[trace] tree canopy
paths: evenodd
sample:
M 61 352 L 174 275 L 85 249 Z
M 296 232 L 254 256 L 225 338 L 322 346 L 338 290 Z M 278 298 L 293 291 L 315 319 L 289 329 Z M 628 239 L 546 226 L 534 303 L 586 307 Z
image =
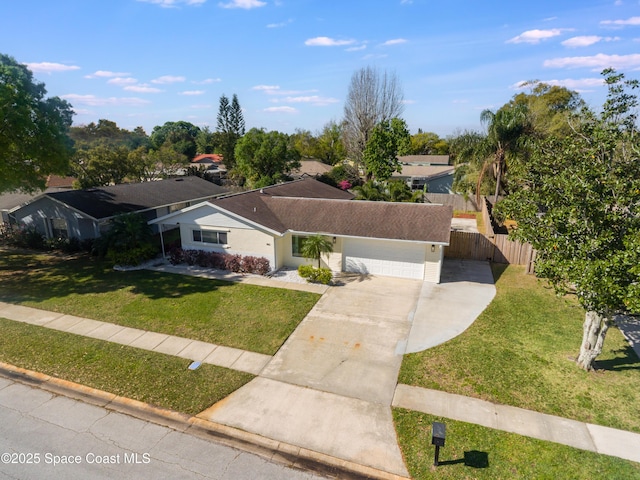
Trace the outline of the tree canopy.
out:
M 257 188 L 277 183 L 286 179 L 291 170 L 300 167 L 300 155 L 293 145 L 289 136 L 283 133 L 275 131 L 267 132 L 263 129 L 252 128 L 237 142 L 235 153 L 237 171 L 246 178 L 248 184 L 253 188 Z
M 34 81 L 32 73 L 25 65 L 19 63 L 12 57 L 0 53 L 0 193 L 15 190 L 31 191 L 44 188 L 47 174 L 68 174 L 69 158 L 72 152 L 72 142 L 68 136 L 68 130 L 72 122 L 73 113 L 71 105 L 57 97 L 46 98 L 45 84 Z
M 579 114 L 571 117 L 572 134 L 565 136 L 549 136 L 534 143 L 526 167 L 517 177 L 518 188 L 493 209 L 500 218 L 517 220 L 514 237 L 530 242 L 538 252 L 535 267 L 537 275 L 550 281 L 559 293 L 574 293 L 586 312 L 582 343 L 577 362 L 584 369 L 593 369 L 596 356 L 600 354 L 607 330 L 617 314 L 640 313 L 640 138 L 637 131 L 635 111 L 638 101 L 632 90 L 638 87 L 638 82 L 624 80 L 624 76 L 608 68 L 603 73 L 610 92 L 600 114 L 584 107 Z
M 156 150 L 160 149 L 165 144 L 169 146 L 176 152 L 186 156 L 189 161 L 195 157 L 197 153 L 197 145 L 196 141 L 200 132 L 200 128 L 189 122 L 183 121 L 167 122 L 161 126 L 154 127 L 151 137 L 152 146 Z
M 376 125 L 390 120 L 401 115 L 404 109 L 402 88 L 396 75 L 385 71 L 381 72 L 374 67 L 365 67 L 355 72 L 352 76 L 344 109 L 343 138 L 347 154 L 351 160 L 358 164 L 362 163 L 362 156 L 371 134 Z
M 366 175 L 368 180 L 374 179 L 381 180 L 388 180 L 394 172 L 400 172 L 402 168 L 397 155 L 406 155 L 410 150 L 410 135 L 405 121 L 398 118 L 394 118 L 388 121 L 381 121 L 372 131 L 370 137 L 363 153 L 363 161 Z

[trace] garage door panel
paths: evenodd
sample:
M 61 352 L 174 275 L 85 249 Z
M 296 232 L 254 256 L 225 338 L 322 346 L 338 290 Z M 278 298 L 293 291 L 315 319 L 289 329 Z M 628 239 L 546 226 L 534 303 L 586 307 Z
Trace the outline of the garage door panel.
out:
M 355 239 L 346 239 L 345 244 L 344 270 L 350 272 L 407 278 L 424 279 L 425 245 L 412 243 Z

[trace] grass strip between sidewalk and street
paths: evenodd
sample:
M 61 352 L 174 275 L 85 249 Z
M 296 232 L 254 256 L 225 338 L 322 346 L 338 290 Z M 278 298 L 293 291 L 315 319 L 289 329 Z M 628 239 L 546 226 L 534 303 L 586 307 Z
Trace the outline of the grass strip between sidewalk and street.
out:
M 557 297 L 547 283 L 525 274 L 522 267 L 493 265 L 497 294 L 491 304 L 463 334 L 437 347 L 405 356 L 399 378 L 401 383 L 449 392 L 604 426 L 640 433 L 640 360 L 617 328 L 611 328 L 607 335 L 603 352 L 598 358 L 596 371 L 586 372 L 578 368 L 573 360 L 577 355 L 581 342 L 584 311 L 572 297 Z
M 488 428 L 413 411 L 395 408 L 393 414 L 400 445 L 411 477 L 417 480 L 430 479 L 485 479 L 489 480 L 538 479 L 582 479 L 591 478 L 614 479 L 640 479 L 640 464 L 618 458 Z M 440 448 L 439 467 L 433 468 L 435 447 L 431 445 L 431 428 L 434 421 L 445 423 L 446 427 L 445 446 Z
M 275 353 L 320 298 L 318 294 L 284 289 L 234 283 L 181 275 L 142 270 L 123 272 L 116 272 L 103 262 L 85 255 L 72 257 L 8 249 L 4 249 L 0 258 L 0 301 L 98 320 L 125 326 L 207 342 L 270 355 Z
M 253 375 L 203 363 L 197 370 L 188 370 L 190 360 L 53 330 L 0 318 L 0 360 L 6 363 L 158 406 L 192 415 L 197 414 L 230 394 L 252 379 Z

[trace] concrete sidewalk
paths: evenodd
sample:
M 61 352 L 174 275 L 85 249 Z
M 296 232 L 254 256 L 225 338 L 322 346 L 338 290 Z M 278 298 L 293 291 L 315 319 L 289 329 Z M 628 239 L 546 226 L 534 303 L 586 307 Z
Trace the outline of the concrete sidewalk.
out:
M 640 463 L 640 434 L 594 425 L 505 405 L 496 404 L 482 400 L 434 390 L 399 384 L 393 400 L 393 406 L 422 412 L 534 438 L 566 445 L 581 449 L 634 461 Z
M 257 375 L 273 357 L 267 355 L 175 336 L 142 330 L 89 319 L 0 302 L 0 317 L 88 337 L 184 358 L 194 361 L 216 365 Z

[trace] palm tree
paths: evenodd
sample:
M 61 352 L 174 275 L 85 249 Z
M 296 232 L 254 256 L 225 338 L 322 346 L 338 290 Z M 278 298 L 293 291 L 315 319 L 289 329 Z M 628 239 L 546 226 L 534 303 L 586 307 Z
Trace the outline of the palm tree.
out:
M 423 201 L 423 192 L 420 190 L 412 191 L 410 187 L 403 180 L 394 180 L 387 182 L 386 194 L 387 198 L 386 200 L 392 202 L 402 202 L 419 203 Z
M 482 150 L 492 153 L 484 161 L 478 180 L 476 195 L 479 203 L 479 188 L 488 167 L 493 166 L 496 181 L 495 198 L 499 195 L 507 167 L 507 160 L 516 158 L 524 149 L 527 137 L 531 129 L 526 105 L 516 105 L 509 108 L 503 108 L 494 113 L 487 109 L 482 112 L 480 117 L 481 123 L 487 127 L 487 135 Z
M 321 255 L 331 253 L 333 250 L 333 245 L 331 241 L 325 237 L 319 234 L 316 234 L 305 238 L 300 252 L 305 258 L 312 259 L 317 259 L 318 263 L 318 268 L 320 268 Z
M 370 180 L 361 185 L 353 188 L 353 190 L 356 194 L 355 200 L 386 201 L 386 196 L 384 191 L 384 187 L 380 183 Z

